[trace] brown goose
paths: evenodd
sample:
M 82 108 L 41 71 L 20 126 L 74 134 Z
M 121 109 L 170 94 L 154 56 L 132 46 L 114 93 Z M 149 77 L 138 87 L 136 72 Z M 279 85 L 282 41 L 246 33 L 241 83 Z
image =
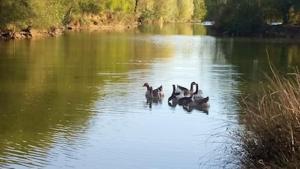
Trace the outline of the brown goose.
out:
M 146 98 L 156 99 L 160 99 L 164 97 L 163 89 L 162 85 L 157 88 L 153 90 L 151 86 L 147 83 L 143 83 L 145 84 L 142 86 L 147 88 L 147 90 L 145 94 Z
M 154 89 L 152 94 L 154 98 L 155 97 L 160 98 L 164 97 L 163 89 L 162 85 L 158 87 L 159 88 Z
M 201 111 L 208 112 L 209 107 L 208 100 L 209 102 L 209 97 L 206 97 L 202 99 L 197 101 L 193 101 L 185 105 L 185 107 L 191 110 L 194 109 Z
M 147 99 L 150 98 L 151 98 L 152 93 L 151 95 L 152 91 L 152 87 L 150 87 L 148 83 L 144 83 L 143 87 L 146 87 L 146 91 L 145 96 Z

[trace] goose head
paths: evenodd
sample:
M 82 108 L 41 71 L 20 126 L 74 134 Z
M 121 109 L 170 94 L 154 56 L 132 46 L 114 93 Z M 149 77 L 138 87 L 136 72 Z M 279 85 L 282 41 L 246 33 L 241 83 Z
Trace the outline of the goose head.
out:
M 148 83 L 144 83 L 143 87 L 146 87 L 148 91 L 149 89 L 150 91 L 150 85 Z

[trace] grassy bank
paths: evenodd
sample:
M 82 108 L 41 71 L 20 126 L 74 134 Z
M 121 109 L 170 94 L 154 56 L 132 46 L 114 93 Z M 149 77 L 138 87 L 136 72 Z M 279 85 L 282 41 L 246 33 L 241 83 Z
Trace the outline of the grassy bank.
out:
M 242 120 L 245 127 L 243 130 L 234 134 L 234 138 L 237 139 L 239 148 L 235 150 L 241 163 L 244 168 L 296 168 L 300 166 L 300 116 L 300 73 L 298 72 L 287 75 L 281 75 L 273 70 L 272 76 L 268 77 L 268 81 L 267 85 L 262 86 L 262 90 L 253 97 L 247 97 L 242 102 Z

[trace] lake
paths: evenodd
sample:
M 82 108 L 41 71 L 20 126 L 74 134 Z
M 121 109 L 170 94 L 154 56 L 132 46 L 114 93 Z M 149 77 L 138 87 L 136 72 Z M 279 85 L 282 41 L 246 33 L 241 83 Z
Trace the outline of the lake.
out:
M 114 32 L 71 32 L 59 37 L 43 39 L 0 42 L 0 168 L 70 168 L 141 169 L 184 169 L 238 167 L 232 164 L 236 159 L 231 153 L 232 141 L 229 133 L 242 126 L 239 120 L 239 101 L 241 93 L 250 93 L 256 90 L 264 77 L 264 72 L 269 72 L 269 61 L 282 72 L 289 72 L 300 63 L 300 43 L 292 40 L 276 39 L 234 38 L 220 38 L 207 35 L 208 31 L 200 25 L 175 24 L 162 26 L 144 26 L 138 29 L 122 33 Z M 179 106 L 171 108 L 166 102 L 172 91 L 172 84 L 189 86 L 192 81 L 197 82 L 204 96 L 209 96 L 210 109 L 206 112 L 195 110 L 188 112 Z M 161 103 L 153 103 L 151 107 L 145 100 L 145 88 L 141 87 L 146 81 L 155 88 L 162 84 L 166 95 Z M 266 55 L 266 49 L 271 56 Z

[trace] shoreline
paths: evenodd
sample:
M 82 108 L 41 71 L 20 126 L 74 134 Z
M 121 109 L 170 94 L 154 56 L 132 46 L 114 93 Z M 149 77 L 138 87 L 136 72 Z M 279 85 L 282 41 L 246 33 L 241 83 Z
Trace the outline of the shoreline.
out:
M 116 24 L 100 25 L 101 26 L 94 25 L 75 27 L 68 26 L 62 27 L 53 27 L 47 30 L 45 29 L 23 29 L 19 31 L 5 30 L 6 31 L 0 30 L 0 40 L 6 41 L 15 40 L 23 40 L 27 39 L 28 40 L 33 39 L 37 39 L 51 37 L 56 37 L 61 35 L 67 32 L 78 31 L 86 30 L 91 31 L 95 31 L 112 32 L 117 31 L 115 32 L 121 31 L 125 31 L 130 30 L 136 28 L 140 24 L 136 23 L 128 24 L 124 24 L 118 23 L 120 24 Z
M 262 31 L 258 32 L 248 33 L 232 33 L 224 31 L 221 31 L 216 28 L 213 26 L 211 26 L 212 33 L 214 36 L 223 37 L 228 37 L 247 38 L 273 38 L 292 39 L 299 39 L 300 37 L 300 26 L 290 25 L 267 25 L 269 26 L 265 26 Z
M 66 24 L 57 25 L 55 26 L 51 26 L 44 28 L 35 28 L 28 26 L 28 24 L 26 28 L 18 28 L 14 25 L 10 25 L 10 27 L 5 29 L 0 30 L 0 40 L 8 41 L 12 40 L 33 39 L 38 39 L 43 38 L 60 36 L 66 32 L 86 30 L 91 31 L 106 31 L 110 32 L 115 31 L 123 31 L 130 30 L 138 26 L 142 23 L 138 21 L 138 17 L 133 15 L 122 15 L 117 13 L 115 14 L 109 13 L 105 13 L 100 15 L 88 14 L 82 15 L 79 17 L 70 19 Z
M 48 29 L 34 29 L 28 28 L 17 31 L 9 30 L 0 30 L 0 41 L 21 40 L 27 39 L 28 40 L 33 39 L 37 39 L 51 37 L 56 37 L 61 35 L 67 32 L 80 31 L 89 31 L 112 32 L 120 32 L 134 29 L 141 25 L 151 24 L 155 25 L 155 23 L 143 23 L 136 20 L 129 23 L 124 23 L 121 21 L 113 21 L 110 23 L 103 23 L 99 24 L 99 22 L 94 21 L 90 24 L 86 25 L 81 25 L 75 22 L 69 24 L 65 26 L 57 27 L 51 27 Z M 248 38 L 263 38 L 261 39 L 270 38 L 275 38 L 288 39 L 286 40 L 293 39 L 300 39 L 300 26 L 286 25 L 272 25 L 266 26 L 264 30 L 260 32 L 245 34 L 236 34 L 217 30 L 214 26 L 207 26 L 203 25 L 209 30 L 210 30 L 208 34 L 219 37 L 225 37 Z M 193 22 L 189 22 L 186 24 L 196 24 Z

